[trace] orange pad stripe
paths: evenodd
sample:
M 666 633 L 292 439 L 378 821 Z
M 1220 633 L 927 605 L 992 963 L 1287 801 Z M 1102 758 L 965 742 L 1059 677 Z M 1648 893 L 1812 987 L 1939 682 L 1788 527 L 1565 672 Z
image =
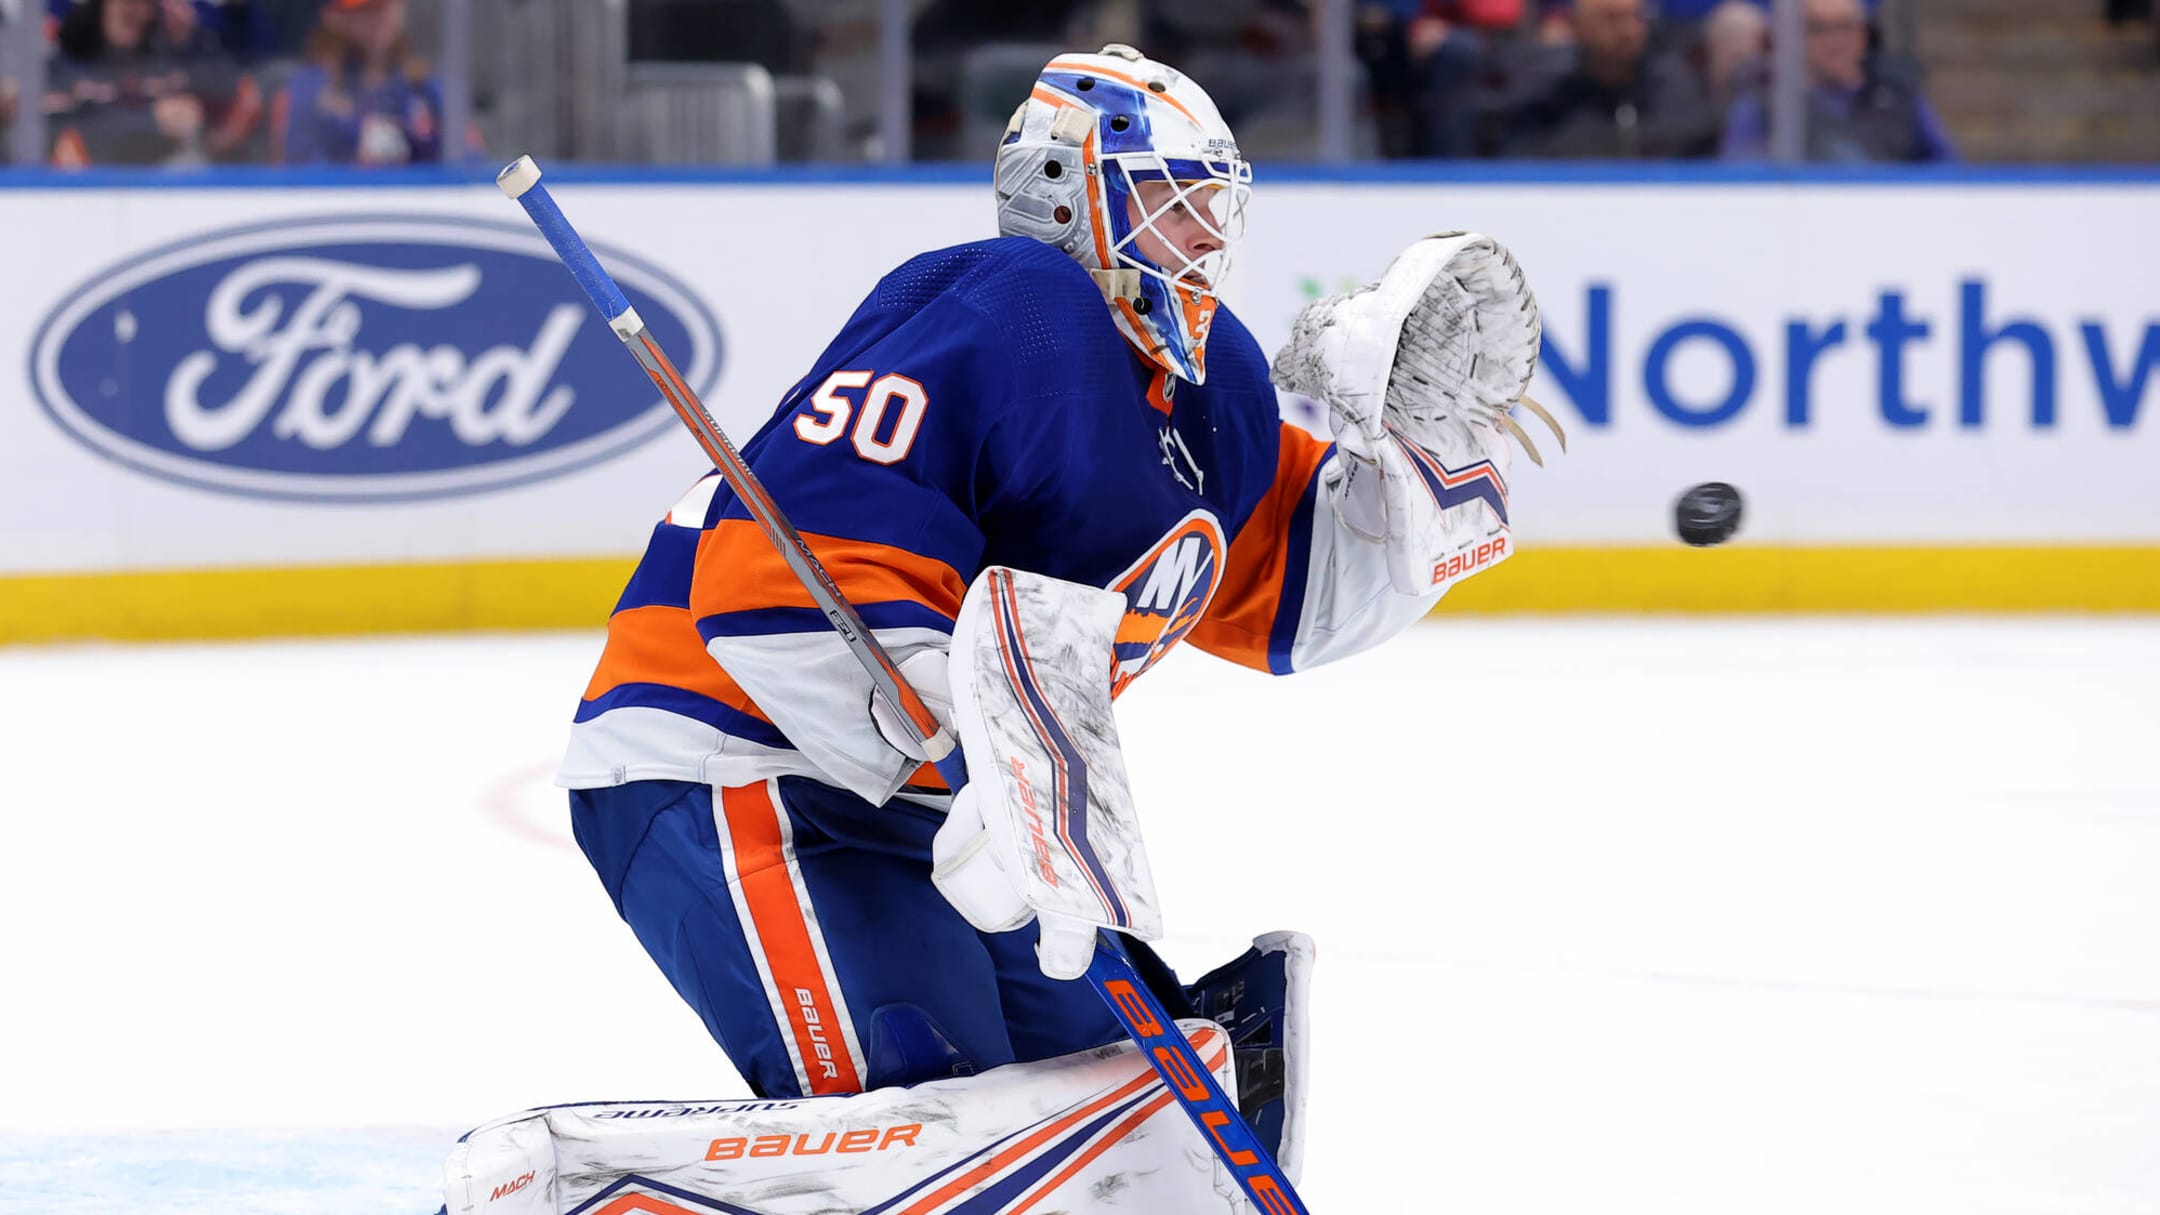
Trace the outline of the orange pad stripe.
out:
M 926 1215 L 950 1199 L 993 1177 L 1061 1133 L 1079 1125 L 1097 1113 L 1161 1081 L 1157 1073 L 1150 1069 L 1116 1089 L 1063 1116 L 1042 1124 L 1027 1135 L 900 1211 L 897 1215 Z M 1196 1050 L 1205 1050 L 1214 1034 L 1202 1029 L 1189 1038 Z M 1206 1062 L 1211 1070 L 1222 1066 L 1223 1054 L 1219 1049 Z
M 650 1195 L 634 1193 L 613 1199 L 590 1214 L 592 1215 L 701 1215 L 671 1201 Z
M 1118 1124 L 1106 1135 L 1067 1164 L 1031 1196 L 1009 1210 L 1009 1215 L 1023 1215 L 1055 1192 L 1083 1168 L 1127 1137 L 1131 1132 L 1161 1111 L 1175 1100 L 1174 1095 L 1165 1091 Z

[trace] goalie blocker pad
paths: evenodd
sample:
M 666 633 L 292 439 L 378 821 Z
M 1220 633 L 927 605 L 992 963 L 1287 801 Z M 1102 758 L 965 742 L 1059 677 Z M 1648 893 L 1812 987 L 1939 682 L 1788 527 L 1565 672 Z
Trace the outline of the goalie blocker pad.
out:
M 573 1104 L 529 1111 L 480 1126 L 458 1142 L 445 1166 L 445 1215 L 824 1215 L 875 1210 L 893 1215 L 989 1215 L 1014 1211 L 1235 1213 L 1246 1209 L 1234 1183 L 1135 1045 L 1122 1043 L 1051 1060 L 998 1068 L 983 1074 L 853 1095 L 804 1099 Z M 1214 1024 L 1191 1020 L 1178 1025 L 1229 1093 L 1236 1093 L 1226 1033 Z
M 1123 761 L 1111 700 L 1112 646 L 1127 603 L 1115 592 L 1003 567 L 989 567 L 972 584 L 955 625 L 950 653 L 954 716 L 987 842 L 940 865 L 936 880 L 958 906 L 990 883 L 1014 890 L 1044 922 L 1046 947 L 1053 919 L 1118 930 L 1152 942 L 1162 936 L 1162 918 Z M 991 875 L 973 853 L 988 850 L 999 872 Z

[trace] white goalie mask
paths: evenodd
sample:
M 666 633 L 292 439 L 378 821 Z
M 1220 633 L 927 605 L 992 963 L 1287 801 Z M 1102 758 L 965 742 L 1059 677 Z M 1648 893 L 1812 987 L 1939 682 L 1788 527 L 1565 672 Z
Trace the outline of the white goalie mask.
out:
M 1068 252 L 1095 277 L 1120 329 L 1145 359 L 1192 383 L 1205 381 L 1205 345 L 1234 247 L 1242 236 L 1252 174 L 1225 122 L 1205 92 L 1182 74 L 1117 43 L 1096 54 L 1065 54 L 1048 63 L 1008 126 L 994 165 L 999 232 L 1036 238 Z

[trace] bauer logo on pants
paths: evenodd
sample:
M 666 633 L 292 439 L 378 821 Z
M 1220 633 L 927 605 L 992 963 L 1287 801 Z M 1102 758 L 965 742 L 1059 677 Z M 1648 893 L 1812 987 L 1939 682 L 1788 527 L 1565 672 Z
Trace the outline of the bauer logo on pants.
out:
M 76 289 L 40 329 L 32 347 L 32 384 L 42 408 L 67 434 L 100 454 L 146 474 L 205 489 L 262 497 L 332 502 L 409 500 L 465 494 L 567 473 L 623 452 L 674 426 L 670 412 L 540 238 L 526 225 L 431 218 L 361 216 L 301 220 L 209 232 L 117 264 Z M 598 248 L 631 302 L 700 393 L 710 390 L 720 366 L 721 342 L 716 321 L 686 287 L 634 257 Z

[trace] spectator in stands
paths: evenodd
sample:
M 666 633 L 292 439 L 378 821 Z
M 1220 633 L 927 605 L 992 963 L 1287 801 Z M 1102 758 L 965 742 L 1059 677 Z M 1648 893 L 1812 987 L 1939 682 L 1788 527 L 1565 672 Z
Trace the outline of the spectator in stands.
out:
M 249 0 L 250 25 L 256 41 L 256 50 L 265 56 L 298 58 L 303 52 L 308 38 L 316 27 L 322 0 Z
M 218 49 L 189 0 L 80 0 L 59 24 L 45 105 L 50 118 L 53 163 L 66 168 L 100 164 L 186 166 L 242 156 L 263 107 L 254 86 L 233 57 Z
M 1695 72 L 1677 57 L 1649 55 L 1649 29 L 1642 0 L 1576 0 L 1574 11 L 1575 58 L 1570 69 L 1528 99 L 1513 106 L 1506 119 L 1501 151 L 1506 156 L 1578 158 L 1655 158 L 1708 155 L 1715 150 L 1718 115 Z
M 1768 12 L 1752 0 L 1723 0 L 1704 17 L 1701 29 L 1703 65 L 1706 90 L 1722 113 L 1739 91 L 1758 84 L 1769 48 L 1770 30 Z
M 683 63 L 753 63 L 776 77 L 798 74 L 806 68 L 812 43 L 800 19 L 783 0 L 629 0 L 627 11 L 629 54 L 632 61 Z
M 1669 149 L 1668 154 L 1689 158 L 1716 156 L 1721 148 L 1723 117 L 1737 93 L 1760 84 L 1766 71 L 1771 17 L 1762 0 L 1721 0 L 1713 6 L 1688 9 L 1689 19 L 1676 22 L 1665 16 L 1671 5 L 1661 2 L 1659 24 L 1651 43 L 1664 49 L 1651 51 L 1653 79 L 1659 80 L 1667 96 L 1683 101 L 1685 110 L 1697 118 L 1684 132 L 1677 132 L 1681 146 Z
M 210 34 L 209 42 L 223 49 L 245 57 L 264 50 L 258 0 L 190 0 L 196 25 Z M 47 11 L 55 23 L 63 20 L 86 0 L 46 0 Z M 35 0 L 24 0 L 25 8 Z
M 1383 156 L 1462 158 L 1477 152 L 1480 100 L 1492 60 L 1488 53 L 1487 31 L 1509 31 L 1522 24 L 1524 0 L 1372 0 L 1359 6 L 1356 17 L 1356 49 L 1370 82 Z
M 2105 11 L 2106 20 L 2110 26 L 2118 26 L 2133 20 L 2145 20 L 2151 22 L 2155 36 L 2154 43 L 2156 50 L 2160 50 L 2160 5 L 2156 5 L 2155 0 L 2106 0 Z
M 1938 118 L 1922 92 L 1918 65 L 1903 57 L 1870 53 L 1867 20 L 1859 0 L 1804 0 L 1804 60 L 1807 82 L 1803 119 L 1805 159 L 1823 162 L 1934 162 L 1954 159 L 1954 152 Z M 1736 96 L 1727 115 L 1722 154 L 1728 159 L 1761 159 L 1769 154 L 1768 81 Z
M 223 49 L 247 59 L 268 51 L 268 41 L 261 10 L 255 0 L 193 0 L 204 26 Z
M 19 89 L 18 82 L 11 76 L 0 77 L 0 135 L 7 134 L 13 121 Z M 0 48 L 5 48 L 12 31 L 9 27 L 14 15 L 8 7 L 0 4 Z
M 1156 3 L 1133 6 L 1141 38 L 1134 44 L 1206 83 L 1211 98 L 1236 133 L 1246 156 L 1264 159 L 1309 155 L 1318 137 L 1318 64 L 1315 15 L 1307 0 L 1209 0 L 1203 3 Z M 1114 29 L 1117 5 L 1105 3 L 1096 9 L 1096 29 Z
M 988 147 L 966 141 L 969 119 L 1000 132 L 1012 110 L 1025 99 L 1028 87 L 1056 47 L 1083 46 L 1094 49 L 1082 27 L 1090 24 L 1096 6 L 1087 0 L 936 0 L 919 6 L 909 39 L 914 65 L 911 105 L 913 152 L 917 159 L 956 159 L 988 155 Z M 979 60 L 1003 48 L 1009 48 L 1016 57 L 995 73 L 983 72 Z M 995 81 L 987 96 L 977 96 L 983 82 L 968 80 L 971 57 L 978 59 L 973 69 Z
M 286 164 L 400 165 L 441 160 L 443 103 L 440 83 L 409 50 L 405 0 L 324 0 L 317 28 L 306 43 L 306 63 L 296 71 L 273 110 L 277 157 Z
M 1013 42 L 1054 41 L 1064 36 L 1071 25 L 1094 7 L 1085 0 L 1046 0 L 1042 3 L 1014 4 L 1007 0 L 937 0 L 923 7 L 913 26 L 912 43 L 917 49 L 926 45 L 934 48 L 988 41 Z

